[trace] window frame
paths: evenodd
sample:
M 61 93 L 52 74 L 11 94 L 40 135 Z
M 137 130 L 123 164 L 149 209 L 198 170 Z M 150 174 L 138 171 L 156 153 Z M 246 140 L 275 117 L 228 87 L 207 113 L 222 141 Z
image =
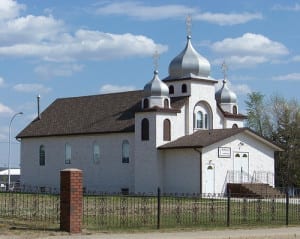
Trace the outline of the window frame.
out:
M 46 154 L 45 147 L 42 143 L 39 148 L 39 165 L 41 166 L 45 166 L 46 158 Z
M 149 108 L 149 99 L 145 98 L 143 101 L 143 108 L 145 109 Z
M 197 111 L 196 116 L 196 128 L 199 129 L 203 129 L 203 122 L 204 124 L 203 119 L 203 112 L 201 111 Z
M 143 141 L 147 141 L 150 139 L 149 130 L 150 132 L 149 120 L 147 118 L 143 118 L 141 122 L 141 140 Z
M 122 163 L 125 164 L 123 163 L 129 164 L 130 160 L 130 144 L 128 140 L 126 139 L 127 140 L 123 140 L 122 143 Z
M 174 94 L 174 87 L 175 86 L 171 85 L 169 87 L 169 94 Z
M 184 82 L 184 84 L 182 84 L 181 89 L 182 94 L 183 93 L 187 93 L 187 86 Z
M 66 143 L 65 146 L 65 164 L 71 164 L 72 156 L 72 148 L 70 144 L 68 143 Z
M 234 104 L 232 108 L 233 114 L 237 114 L 239 112 L 237 110 L 237 106 L 235 105 Z
M 166 141 L 171 141 L 171 121 L 168 119 L 164 119 L 163 124 L 163 140 Z
M 93 163 L 97 164 L 100 163 L 101 153 L 100 147 L 98 143 L 94 142 L 93 145 Z

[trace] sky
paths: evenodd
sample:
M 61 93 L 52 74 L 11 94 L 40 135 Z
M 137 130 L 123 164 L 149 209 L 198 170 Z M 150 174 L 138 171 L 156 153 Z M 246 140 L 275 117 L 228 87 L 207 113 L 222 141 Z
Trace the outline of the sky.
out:
M 152 79 L 155 66 L 153 57 L 155 50 L 159 52 L 158 66 L 159 76 L 162 79 L 168 76 L 168 66 L 171 60 L 183 50 L 188 32 L 191 33 L 193 46 L 201 55 L 208 59 L 211 65 L 211 77 L 221 82 L 223 76 L 221 65 L 224 59 L 228 67 L 227 77 L 231 89 L 237 93 L 240 111 L 245 113 L 245 100 L 248 94 L 256 90 L 267 96 L 278 94 L 288 99 L 295 98 L 299 101 L 300 74 L 300 1 L 287 0 L 269 1 L 253 0 L 249 1 L 237 0 L 217 1 L 190 0 L 180 1 L 170 0 L 160 1 L 156 0 L 146 1 L 75 0 L 69 1 L 53 0 L 49 1 L 39 0 L 0 0 L 0 167 L 6 167 L 9 160 L 12 167 L 19 167 L 20 143 L 13 138 L 37 116 L 36 96 L 40 94 L 41 110 L 45 110 L 55 99 L 60 98 L 142 89 L 146 83 Z M 192 25 L 188 29 L 186 25 L 187 15 L 192 17 Z M 9 135 L 11 131 L 11 153 L 8 157 Z M 18 111 L 24 114 L 13 117 Z

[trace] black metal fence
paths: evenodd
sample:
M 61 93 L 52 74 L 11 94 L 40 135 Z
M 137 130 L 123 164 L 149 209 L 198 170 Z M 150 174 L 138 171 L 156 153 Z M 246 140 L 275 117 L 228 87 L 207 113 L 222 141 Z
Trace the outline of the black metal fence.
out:
M 287 194 L 283 194 L 276 196 L 260 198 L 246 197 L 237 197 L 234 195 L 185 195 L 181 194 L 167 195 L 161 195 L 159 191 L 156 195 L 147 195 L 143 194 L 133 195 L 107 194 L 101 194 L 91 193 L 84 195 L 83 206 L 83 224 L 85 228 L 100 230 L 112 229 L 145 228 L 153 229 L 178 227 L 182 228 L 193 227 L 205 228 L 212 227 L 248 226 L 273 225 L 281 225 L 300 224 L 300 197 L 292 197 Z M 44 227 L 59 227 L 60 207 L 60 201 L 59 194 L 54 190 L 45 189 L 43 193 L 37 193 L 34 189 L 30 192 L 0 192 L 0 218 L 7 218 L 31 222 L 37 224 L 42 222 Z
M 116 195 L 108 194 L 94 195 L 90 194 L 84 197 L 83 220 L 84 225 L 88 228 L 104 229 L 121 228 L 151 228 L 194 227 L 200 227 L 204 228 L 213 227 L 247 226 L 300 224 L 300 197 L 291 197 L 285 194 L 270 197 L 266 196 L 263 198 L 253 198 L 253 195 L 245 195 L 242 197 L 234 195 L 184 195 L 180 194 L 168 195 L 161 195 L 159 191 L 157 195 Z
M 0 218 L 8 220 L 9 219 L 13 219 L 14 222 L 19 223 L 25 223 L 34 225 L 34 227 L 45 228 L 55 228 L 59 225 L 60 213 L 60 196 L 55 190 L 51 190 L 51 193 L 47 192 L 41 193 L 40 188 L 30 187 L 29 189 L 27 186 L 26 191 L 22 192 L 0 192 Z

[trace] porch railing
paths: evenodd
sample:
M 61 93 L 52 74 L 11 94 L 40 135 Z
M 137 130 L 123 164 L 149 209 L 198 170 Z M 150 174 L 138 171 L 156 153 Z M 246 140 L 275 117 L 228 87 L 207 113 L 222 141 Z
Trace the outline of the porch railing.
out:
M 222 193 L 226 193 L 227 183 L 264 183 L 269 184 L 269 185 L 274 187 L 274 173 L 265 171 L 254 171 L 252 175 L 249 175 L 248 173 L 241 170 L 241 171 L 228 170 L 225 178 L 222 190 Z

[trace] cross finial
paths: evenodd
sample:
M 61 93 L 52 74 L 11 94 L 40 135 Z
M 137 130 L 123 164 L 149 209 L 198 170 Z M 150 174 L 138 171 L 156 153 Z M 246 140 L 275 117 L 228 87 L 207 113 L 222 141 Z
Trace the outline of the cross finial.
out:
M 191 29 L 192 23 L 192 19 L 190 15 L 189 14 L 186 18 L 186 22 L 187 34 L 189 36 L 191 36 Z
M 153 55 L 154 69 L 154 71 L 158 71 L 158 64 L 160 55 L 159 54 L 158 50 L 155 50 L 154 54 Z
M 226 82 L 228 70 L 228 67 L 225 61 L 226 60 L 224 60 L 221 67 L 223 73 L 224 79 L 225 83 Z

